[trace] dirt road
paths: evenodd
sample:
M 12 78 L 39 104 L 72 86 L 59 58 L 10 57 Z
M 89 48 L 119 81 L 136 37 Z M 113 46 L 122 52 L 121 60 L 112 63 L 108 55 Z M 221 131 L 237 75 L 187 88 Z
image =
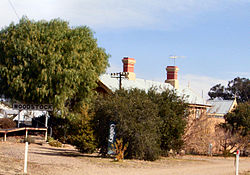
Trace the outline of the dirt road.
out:
M 211 157 L 195 156 L 185 156 L 177 158 L 163 158 L 154 162 L 131 160 L 125 160 L 122 162 L 115 162 L 110 159 L 101 158 L 96 155 L 79 154 L 73 147 L 65 148 L 56 148 L 45 145 L 29 144 L 28 165 L 28 174 L 37 175 L 42 175 L 46 174 L 55 175 L 119 175 L 234 175 L 234 158 Z M 0 174 L 3 175 L 22 174 L 23 170 L 23 165 L 25 143 L 0 142 Z M 240 158 L 240 166 L 239 168 L 240 172 L 250 172 L 250 158 Z

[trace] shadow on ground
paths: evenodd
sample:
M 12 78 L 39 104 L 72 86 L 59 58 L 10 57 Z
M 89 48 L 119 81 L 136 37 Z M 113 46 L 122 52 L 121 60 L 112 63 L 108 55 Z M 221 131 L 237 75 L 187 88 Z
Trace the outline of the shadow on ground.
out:
M 101 156 L 97 154 L 86 154 L 78 152 L 75 150 L 64 149 L 58 148 L 42 147 L 38 148 L 41 149 L 45 150 L 44 152 L 40 152 L 33 150 L 35 151 L 30 151 L 30 153 L 43 155 L 52 156 L 59 156 L 76 157 L 82 157 L 97 158 L 101 158 Z

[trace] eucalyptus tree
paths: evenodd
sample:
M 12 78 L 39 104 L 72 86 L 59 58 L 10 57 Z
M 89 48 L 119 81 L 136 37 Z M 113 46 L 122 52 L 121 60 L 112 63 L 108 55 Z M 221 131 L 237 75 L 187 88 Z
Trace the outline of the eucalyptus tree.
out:
M 237 98 L 237 102 L 242 103 L 250 101 L 250 79 L 248 78 L 242 78 L 238 77 L 228 82 L 228 83 L 227 87 L 224 86 L 220 84 L 218 84 L 212 87 L 208 93 L 208 94 L 210 97 L 210 99 L 221 98 L 224 100 L 228 100 L 232 99 L 236 97 Z

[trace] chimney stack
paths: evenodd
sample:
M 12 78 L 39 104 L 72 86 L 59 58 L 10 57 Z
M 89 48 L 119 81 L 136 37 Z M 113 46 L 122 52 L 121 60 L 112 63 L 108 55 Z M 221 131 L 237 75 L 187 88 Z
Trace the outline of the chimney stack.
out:
M 177 78 L 178 73 L 179 69 L 177 66 L 167 66 L 166 71 L 167 69 L 167 80 L 165 80 L 165 83 L 168 83 L 172 85 L 175 89 L 178 89 L 179 87 L 179 82 Z
M 128 72 L 128 75 L 125 77 L 128 78 L 130 80 L 135 80 L 136 76 L 134 72 L 134 65 L 136 62 L 137 61 L 133 58 L 125 57 L 122 59 L 123 65 L 123 72 Z

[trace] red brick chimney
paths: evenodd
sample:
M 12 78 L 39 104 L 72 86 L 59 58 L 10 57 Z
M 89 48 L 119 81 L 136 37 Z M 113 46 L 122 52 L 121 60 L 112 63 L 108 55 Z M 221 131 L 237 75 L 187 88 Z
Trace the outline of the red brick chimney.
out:
M 179 82 L 177 78 L 178 73 L 179 69 L 177 66 L 167 66 L 166 71 L 167 69 L 167 80 L 165 80 L 165 82 L 170 84 L 176 89 L 180 88 L 179 87 Z
M 123 72 L 128 72 L 127 78 L 130 80 L 135 80 L 136 76 L 134 72 L 134 65 L 136 62 L 137 61 L 133 58 L 125 57 L 122 59 L 123 65 Z

